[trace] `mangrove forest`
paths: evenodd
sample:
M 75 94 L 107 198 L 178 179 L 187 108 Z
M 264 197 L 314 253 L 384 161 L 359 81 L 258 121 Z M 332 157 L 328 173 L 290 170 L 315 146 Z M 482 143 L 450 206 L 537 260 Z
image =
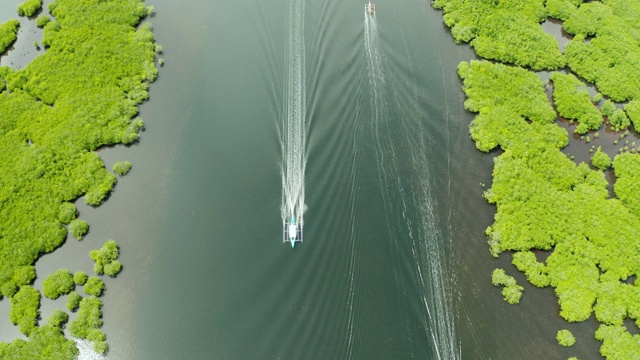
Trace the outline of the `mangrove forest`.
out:
M 32 20 L 45 29 L 40 43 L 46 49 L 22 69 L 0 66 L 0 207 L 0 292 L 11 304 L 10 319 L 28 339 L 0 344 L 0 358 L 25 359 L 73 359 L 78 352 L 72 340 L 65 338 L 63 331 L 69 315 L 58 309 L 46 322 L 40 319 L 40 291 L 32 286 L 36 275 L 33 265 L 39 257 L 58 248 L 71 234 L 80 241 L 89 231 L 89 224 L 80 218 L 74 202 L 80 199 L 90 206 L 98 206 L 104 201 L 116 183 L 116 175 L 107 170 L 96 150 L 107 145 L 130 144 L 136 141 L 144 122 L 137 117 L 139 104 L 148 98 L 148 85 L 157 77 L 156 46 L 151 25 L 143 21 L 153 10 L 141 0 L 55 0 L 42 10 L 43 0 L 26 0 L 17 7 L 19 18 L 0 24 L 0 56 L 14 43 L 19 25 Z M 61 269 L 51 274 L 36 274 L 44 278 L 43 295 L 51 299 L 63 298 L 60 306 L 79 313 L 68 327 L 72 336 L 92 341 L 98 354 L 107 351 L 106 335 L 99 329 L 102 323 L 101 300 L 106 285 L 99 277 L 80 272 L 73 274 L 67 269 Z M 101 254 L 98 274 L 116 275 L 122 267 L 117 258 L 117 246 L 109 245 Z M 113 169 L 117 175 L 125 175 L 132 165 L 125 161 Z M 78 293 L 79 286 L 83 286 L 85 298 Z
M 534 287 L 553 287 L 560 307 L 560 316 L 570 322 L 583 322 L 594 315 L 600 326 L 593 336 L 601 342 L 600 354 L 609 359 L 640 359 L 640 336 L 636 333 L 640 322 L 640 289 L 635 281 L 640 273 L 640 159 L 634 143 L 617 144 L 626 137 L 632 124 L 635 135 L 639 129 L 640 73 L 640 3 L 619 0 L 587 1 L 577 0 L 474 1 L 454 0 L 435 0 L 434 7 L 443 10 L 444 20 L 456 42 L 468 42 L 482 59 L 459 63 L 458 70 L 467 99 L 464 104 L 466 109 L 477 114 L 470 126 L 470 135 L 479 150 L 495 154 L 492 184 L 483 196 L 496 207 L 494 222 L 486 231 L 490 252 L 495 256 L 508 256 Z M 563 150 L 571 141 L 587 152 L 589 140 L 599 137 L 599 130 L 622 134 L 614 143 L 618 150 L 608 153 L 601 147 L 589 149 L 593 154 L 591 164 L 577 163 Z M 503 286 L 504 300 L 516 304 L 521 295 L 515 280 L 502 269 L 496 269 L 490 278 L 495 285 Z M 543 31 L 541 23 L 551 19 L 559 23 L 571 37 L 562 53 L 557 39 Z M 557 331 L 558 344 L 569 347 L 578 341 L 567 329 Z M 605 172 L 612 172 L 614 181 L 612 195 Z M 632 333 L 625 324 L 627 318 L 636 323 Z M 547 78 L 539 70 L 552 71 Z M 592 98 L 588 87 L 598 91 Z M 552 90 L 552 100 L 547 91 Z

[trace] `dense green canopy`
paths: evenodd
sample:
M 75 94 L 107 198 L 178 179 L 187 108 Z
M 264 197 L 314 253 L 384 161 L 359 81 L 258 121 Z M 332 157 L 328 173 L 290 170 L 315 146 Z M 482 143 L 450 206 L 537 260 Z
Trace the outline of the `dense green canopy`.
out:
M 553 96 L 555 104 L 559 114 L 566 119 L 575 120 L 579 122 L 576 132 L 580 134 L 584 134 L 589 130 L 596 130 L 600 128 L 603 123 L 603 118 L 601 113 L 592 102 L 590 94 L 586 89 L 586 85 L 572 74 L 564 74 L 555 72 L 549 77 L 553 82 Z
M 144 122 L 136 117 L 139 104 L 147 98 L 148 84 L 156 78 L 155 55 L 156 48 L 150 24 L 139 23 L 151 11 L 142 0 L 57 0 L 47 5 L 52 19 L 43 14 L 37 24 L 45 27 L 42 45 L 48 48 L 21 71 L 0 66 L 0 290 L 3 295 L 12 298 L 11 319 L 23 333 L 33 336 L 51 335 L 50 345 L 60 347 L 59 359 L 71 359 L 76 352 L 63 350 L 67 345 L 55 327 L 37 326 L 40 293 L 28 285 L 34 277 L 31 266 L 40 255 L 53 251 L 65 241 L 67 229 L 79 239 L 86 233 L 89 224 L 77 218 L 77 211 L 72 202 L 82 196 L 88 205 L 97 206 L 104 200 L 116 182 L 116 176 L 109 172 L 95 150 L 104 145 L 129 144 L 135 141 Z M 41 336 L 26 343 L 22 340 L 0 345 L 0 352 L 27 357 L 20 349 L 41 350 L 43 356 L 32 356 L 27 358 L 46 358 L 49 349 Z M 12 20 L 0 26 L 0 53 L 14 41 L 19 21 Z M 20 14 L 31 16 L 41 8 L 42 0 L 28 0 L 19 6 Z M 55 297 L 68 292 L 67 288 L 52 291 L 53 287 L 45 286 L 45 293 Z M 96 348 L 104 352 L 107 348 L 104 338 L 95 334 Z M 94 294 L 101 287 L 93 284 Z
M 565 66 L 565 60 L 560 51 L 558 42 L 552 35 L 545 32 L 539 24 L 547 18 L 547 11 L 542 0 L 514 1 L 476 1 L 454 0 L 435 0 L 433 7 L 443 9 L 445 23 L 451 28 L 452 34 L 457 42 L 469 42 L 480 57 L 532 68 L 537 70 L 548 69 L 557 69 Z
M 18 20 L 13 19 L 6 22 L 7 23 L 0 24 L 0 54 L 4 52 L 17 38 L 17 32 L 20 25 Z M 1 92 L 4 88 L 4 83 L 0 87 Z
M 566 45 L 565 52 L 568 64 L 572 70 L 588 81 L 596 84 L 600 92 L 616 101 L 622 101 L 640 98 L 640 45 L 637 40 L 640 36 L 640 22 L 637 17 L 640 12 L 640 3 L 631 1 L 617 0 L 610 0 L 602 2 L 587 2 L 583 4 L 568 16 L 562 27 L 569 33 L 577 36 Z
M 613 163 L 617 179 L 614 189 L 618 199 L 611 199 L 607 189 L 608 183 L 601 171 L 592 169 L 584 163 L 576 164 L 560 151 L 567 143 L 567 132 L 549 120 L 552 114 L 543 116 L 534 114 L 546 114 L 549 104 L 539 101 L 546 96 L 541 81 L 533 74 L 525 75 L 528 71 L 485 62 L 472 61 L 458 65 L 459 73 L 464 82 L 463 89 L 467 95 L 466 108 L 479 113 L 469 128 L 479 150 L 488 151 L 499 146 L 505 151 L 495 159 L 492 187 L 484 193 L 488 201 L 498 206 L 494 224 L 487 229 L 491 251 L 496 256 L 505 251 L 514 251 L 513 262 L 535 286 L 553 286 L 561 309 L 560 315 L 569 321 L 584 321 L 594 313 L 598 321 L 607 325 L 621 325 L 626 317 L 640 322 L 640 290 L 624 281 L 640 275 L 640 165 L 640 155 L 629 153 L 618 155 Z M 603 354 L 610 348 L 630 346 L 614 331 L 602 331 L 598 335 L 603 342 Z M 546 263 L 539 262 L 534 251 L 550 251 Z M 556 82 L 571 78 L 555 75 Z

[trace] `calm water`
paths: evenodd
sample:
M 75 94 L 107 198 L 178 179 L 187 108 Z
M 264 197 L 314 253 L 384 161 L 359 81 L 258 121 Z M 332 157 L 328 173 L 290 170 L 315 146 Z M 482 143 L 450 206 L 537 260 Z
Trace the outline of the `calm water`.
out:
M 468 125 L 473 116 L 463 110 L 464 97 L 456 71 L 457 62 L 475 58 L 467 46 L 456 46 L 438 13 L 424 0 L 379 1 L 375 18 L 366 18 L 362 1 L 250 0 L 220 1 L 153 1 L 157 14 L 152 20 L 157 40 L 163 45 L 165 64 L 140 114 L 148 125 L 138 145 L 100 150 L 108 168 L 116 161 L 129 160 L 134 165 L 130 174 L 120 180 L 110 199 L 96 210 L 79 204 L 80 216 L 90 222 L 91 232 L 81 243 L 71 238 L 61 249 L 40 259 L 36 267 L 41 277 L 59 267 L 91 271 L 88 252 L 112 237 L 121 245 L 124 270 L 117 279 L 107 279 L 104 314 L 111 359 L 483 359 L 596 358 L 598 344 L 592 340 L 595 323 L 569 324 L 560 319 L 552 290 L 527 287 L 520 305 L 512 307 L 501 300 L 500 290 L 490 284 L 490 271 L 499 265 L 515 275 L 509 253 L 496 260 L 489 255 L 484 229 L 491 223 L 495 209 L 481 198 L 491 179 L 492 154 L 478 153 L 469 138 Z M 303 160 L 304 244 L 282 244 L 283 163 L 293 154 Z M 1 61 L 28 62 L 34 44 L 31 38 Z M 579 339 L 570 350 L 556 345 L 555 332 L 569 327 Z M 282 138 L 290 129 L 293 113 L 302 146 L 293 150 Z M 10 340 L 18 334 L 6 319 L 0 323 L 1 339 Z M 13 16 L 17 0 L 1 3 L 2 20 Z M 64 302 L 44 301 L 43 318 Z M 0 315 L 7 319 L 8 303 L 0 300 Z

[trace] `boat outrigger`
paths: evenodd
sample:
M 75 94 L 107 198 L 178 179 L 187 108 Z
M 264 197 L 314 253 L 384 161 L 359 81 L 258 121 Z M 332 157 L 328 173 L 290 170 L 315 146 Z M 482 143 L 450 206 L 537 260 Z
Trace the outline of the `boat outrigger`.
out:
M 365 9 L 367 14 L 370 15 L 374 15 L 375 11 L 375 4 L 372 4 L 370 0 L 368 4 L 365 4 Z
M 296 224 L 296 218 L 292 215 L 290 219 L 290 224 L 284 223 L 283 226 L 283 242 L 290 241 L 292 248 L 295 246 L 295 242 L 298 241 L 303 242 L 303 236 L 302 227 L 300 224 Z

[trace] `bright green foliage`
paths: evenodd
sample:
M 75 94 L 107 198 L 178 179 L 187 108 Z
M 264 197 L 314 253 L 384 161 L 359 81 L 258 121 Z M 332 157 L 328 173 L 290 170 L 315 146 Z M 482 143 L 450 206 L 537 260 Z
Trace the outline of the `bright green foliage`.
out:
M 95 352 L 99 354 L 103 354 L 107 352 L 109 347 L 108 348 L 108 343 L 105 341 L 94 341 L 93 347 Z
M 116 261 L 119 254 L 119 249 L 117 243 L 113 240 L 109 239 L 99 250 L 95 249 L 90 252 L 90 256 L 96 263 L 94 266 L 94 270 L 98 275 L 103 274 L 106 270 L 107 266 L 109 266 L 109 271 L 108 275 L 114 276 L 120 271 L 121 265 L 118 266 L 119 262 L 110 266 L 109 265 Z
M 623 153 L 616 156 L 613 162 L 613 165 L 617 179 L 614 185 L 614 190 L 618 199 L 638 217 L 640 218 L 640 154 Z
M 532 68 L 536 70 L 549 69 L 556 69 L 564 66 L 565 62 L 557 41 L 554 37 L 543 30 L 539 23 L 546 19 L 547 13 L 542 0 L 511 1 L 475 1 L 453 0 L 435 0 L 434 7 L 443 9 L 445 23 L 450 27 L 456 42 L 469 42 L 480 57 Z
M 601 108 L 602 113 L 606 116 L 608 117 L 612 115 L 615 111 L 617 109 L 614 103 L 610 100 L 606 100 L 603 104 Z
M 104 340 L 104 333 L 99 334 L 94 330 L 99 330 L 99 327 L 102 326 L 102 313 L 101 311 L 102 303 L 96 296 L 82 299 L 78 313 L 77 318 L 70 324 L 69 329 L 72 336 L 81 339 L 89 339 L 89 337 L 96 339 L 102 338 L 103 340 L 98 340 L 94 342 L 94 350 L 99 353 L 103 353 L 109 348 Z
M 512 147 L 522 139 L 529 139 L 532 143 L 537 142 L 542 142 L 547 143 L 551 146 L 561 148 L 567 145 L 568 141 L 567 131 L 553 124 L 527 123 L 524 118 L 504 107 L 498 107 L 492 108 L 486 107 L 481 110 L 479 115 L 472 122 L 470 128 L 471 137 L 476 143 L 477 148 L 482 151 L 487 152 L 500 145 L 504 149 L 508 149 Z
M 17 38 L 17 34 L 20 24 L 18 20 L 12 19 L 0 25 L 0 54 L 5 52 L 5 51 Z
M 103 281 L 99 278 L 95 276 L 91 276 L 88 280 L 84 286 L 84 292 L 89 295 L 92 295 L 96 297 L 99 297 L 102 293 L 105 287 Z
M 49 16 L 43 14 L 36 19 L 36 25 L 41 28 L 42 28 L 48 24 L 51 20 Z
M 538 262 L 534 253 L 529 251 L 514 252 L 512 264 L 527 276 L 529 282 L 538 287 L 544 287 L 549 285 L 550 281 L 547 275 L 547 269 L 545 264 Z
M 474 112 L 478 112 L 485 107 L 493 108 L 504 107 L 510 111 L 524 118 L 534 122 L 551 123 L 555 120 L 556 115 L 548 101 L 544 91 L 544 85 L 537 75 L 524 69 L 483 61 L 472 60 L 470 63 L 462 62 L 458 65 L 458 73 L 464 82 L 463 89 L 468 98 L 465 102 L 465 109 Z
M 572 74 L 565 74 L 554 72 L 550 77 L 554 85 L 553 95 L 555 104 L 560 115 L 565 118 L 571 120 L 576 120 L 580 123 L 575 131 L 580 134 L 584 134 L 589 130 L 598 130 L 604 121 L 599 110 L 595 107 L 591 101 L 591 97 L 586 89 L 586 85 L 583 83 Z
M 612 127 L 615 131 L 623 130 L 627 129 L 630 125 L 630 121 L 623 109 L 616 109 L 613 113 L 609 118 L 610 123 Z
M 14 273 L 13 282 L 18 286 L 29 285 L 36 277 L 35 266 L 25 266 L 17 268 Z
M 58 0 L 52 14 L 56 19 L 46 25 L 42 43 L 49 48 L 20 71 L 0 66 L 0 83 L 8 82 L 7 90 L 0 94 L 0 174 L 4 174 L 0 184 L 0 227 L 2 234 L 0 245 L 0 290 L 12 279 L 15 268 L 31 264 L 42 254 L 51 252 L 64 242 L 67 232 L 59 218 L 61 204 L 72 201 L 83 195 L 86 203 L 98 206 L 117 181 L 94 150 L 101 146 L 136 141 L 141 123 L 140 119 L 131 120 L 138 113 L 137 104 L 146 99 L 148 85 L 156 76 L 154 39 L 149 25 L 138 25 L 148 10 L 142 1 L 134 0 L 103 1 L 85 0 Z
M 99 275 L 105 274 L 104 273 L 104 266 L 98 263 L 95 263 L 93 267 L 94 272 Z
M 123 176 L 127 174 L 130 170 L 132 165 L 129 161 L 124 161 L 120 162 L 116 162 L 113 166 L 113 171 L 118 175 Z
M 20 289 L 11 299 L 11 307 L 9 315 L 10 320 L 14 325 L 18 325 L 20 332 L 28 336 L 29 336 L 36 327 L 39 314 L 40 299 L 40 295 L 39 291 L 32 287 L 27 285 L 20 288 Z
M 572 333 L 568 330 L 564 329 L 558 331 L 556 338 L 559 344 L 566 347 L 569 347 L 574 345 L 576 340 Z
M 563 27 L 568 33 L 575 34 L 580 34 L 588 36 L 593 36 L 597 34 L 600 29 L 607 25 L 614 15 L 611 9 L 602 3 L 598 2 L 589 2 L 581 5 L 578 10 L 573 12 L 571 16 L 563 23 Z
M 17 292 L 18 288 L 16 284 L 12 281 L 9 281 L 4 284 L 0 290 L 3 296 L 9 298 L 11 297 Z
M 79 271 L 74 274 L 73 279 L 74 283 L 79 286 L 83 286 L 87 282 L 88 276 L 85 272 L 81 271 Z
M 594 104 L 598 104 L 602 99 L 603 97 L 601 93 L 597 93 L 593 96 L 593 100 L 592 100 Z
M 78 307 L 82 298 L 76 291 L 71 291 L 67 297 L 67 301 L 66 306 L 70 311 L 74 312 Z
M 618 326 L 600 325 L 595 334 L 596 339 L 601 341 L 604 343 L 600 349 L 600 354 L 609 359 L 636 359 L 640 353 L 640 335 L 631 335 L 624 326 Z
M 640 29 L 638 18 L 640 11 L 640 3 L 620 0 L 611 0 L 602 2 L 587 2 L 583 4 L 567 18 L 563 26 L 568 33 L 577 35 L 567 45 L 564 52 L 569 66 L 575 72 L 588 81 L 596 84 L 600 92 L 617 102 L 640 98 L 640 69 L 637 65 L 640 61 L 640 45 L 637 40 Z M 589 41 L 585 41 L 587 36 L 596 36 Z
M 612 161 L 609 155 L 602 151 L 601 147 L 598 147 L 598 148 L 593 156 L 591 160 L 593 166 L 594 166 L 600 170 L 604 170 L 610 166 Z
M 585 0 L 547 0 L 546 5 L 548 12 L 550 17 L 565 21 L 567 19 L 576 11 L 578 7 Z
M 77 209 L 74 204 L 66 202 L 60 205 L 58 219 L 64 224 L 68 224 L 77 217 Z
M 24 2 L 19 5 L 18 5 L 17 9 L 18 15 L 23 16 L 29 16 L 29 17 L 33 15 L 39 10 L 42 8 L 43 0 L 25 0 Z
M 53 327 L 57 327 L 60 328 L 68 321 L 69 315 L 64 312 L 58 309 L 56 309 L 50 316 L 47 321 L 47 324 Z
M 27 360 L 72 360 L 76 358 L 78 351 L 73 341 L 66 338 L 60 327 L 47 324 L 36 328 L 31 333 L 28 341 L 18 339 L 8 344 L 0 343 L 0 358 L 4 359 Z
M 82 240 L 83 236 L 88 232 L 89 226 L 87 222 L 81 219 L 73 219 L 69 224 L 69 230 L 74 237 L 79 240 Z
M 122 267 L 122 266 L 119 260 L 115 260 L 105 265 L 103 269 L 105 274 L 109 276 L 114 277 L 121 271 Z
M 518 285 L 516 281 L 513 277 L 506 274 L 504 270 L 497 268 L 492 273 L 492 283 L 496 286 L 504 286 L 502 293 L 504 300 L 511 304 L 515 304 L 519 302 L 522 295 L 523 287 Z
M 52 299 L 57 299 L 59 296 L 68 294 L 70 292 L 75 288 L 75 284 L 73 280 L 73 276 L 68 269 L 58 269 L 57 271 L 51 274 L 44 280 L 43 285 L 43 292 L 46 297 Z
M 624 106 L 624 109 L 628 116 L 629 116 L 630 120 L 633 125 L 634 129 L 638 132 L 640 131 L 640 100 L 633 100 L 635 101 L 631 101 Z
M 480 112 L 469 128 L 478 147 L 485 152 L 499 145 L 505 152 L 495 158 L 492 187 L 485 192 L 486 199 L 497 206 L 494 224 L 487 229 L 491 252 L 496 256 L 505 251 L 515 251 L 513 264 L 526 274 L 530 282 L 538 286 L 548 283 L 554 288 L 560 307 L 560 315 L 568 321 L 584 321 L 594 313 L 600 323 L 619 326 L 626 317 L 640 321 L 640 293 L 635 286 L 624 283 L 629 277 L 640 275 L 640 190 L 640 159 L 640 155 L 628 153 L 618 155 L 613 163 L 617 180 L 614 188 L 618 199 L 609 199 L 608 184 L 603 172 L 590 169 L 585 163 L 576 164 L 560 151 L 562 142 L 549 140 L 548 129 L 534 126 L 538 120 L 524 126 L 515 120 L 524 113 L 523 109 L 531 109 L 536 99 L 544 97 L 544 88 L 532 81 L 529 88 L 511 92 L 510 87 L 518 87 L 525 77 L 500 78 L 502 70 L 496 65 L 471 66 L 459 65 L 459 73 L 464 82 L 464 90 L 469 98 L 466 103 L 468 110 Z M 603 341 L 602 353 L 611 354 L 612 359 L 636 358 L 640 352 L 626 340 L 632 338 L 625 328 L 600 328 L 598 337 Z M 532 250 L 551 251 L 545 264 L 537 262 Z M 507 300 L 515 301 L 518 297 L 518 288 L 513 288 L 503 294 Z M 500 280 L 502 274 L 494 271 L 494 283 L 506 285 L 514 283 L 507 279 Z M 556 126 L 548 120 L 540 123 Z M 625 332 L 621 337 L 616 331 Z

